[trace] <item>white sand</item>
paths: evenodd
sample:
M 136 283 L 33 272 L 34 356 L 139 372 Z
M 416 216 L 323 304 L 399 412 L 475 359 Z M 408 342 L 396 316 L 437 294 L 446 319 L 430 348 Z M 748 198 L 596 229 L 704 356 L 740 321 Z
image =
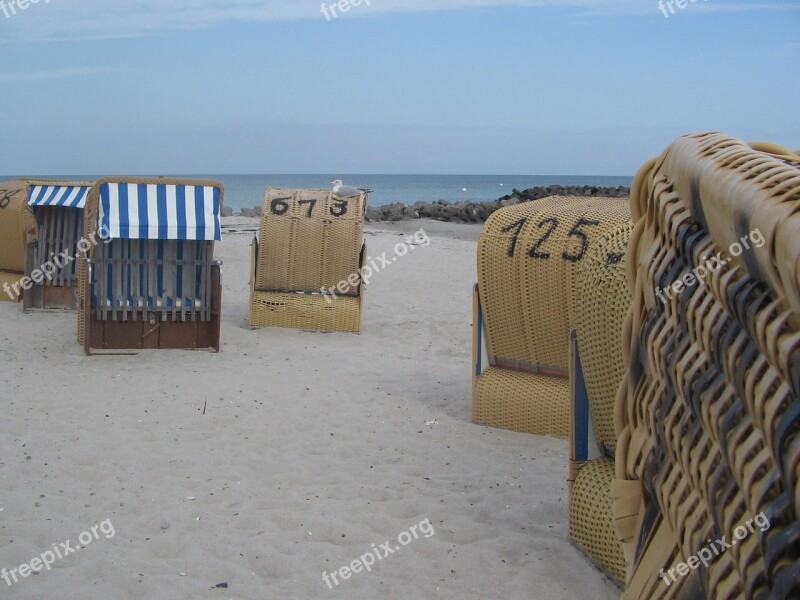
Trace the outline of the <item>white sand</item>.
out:
M 223 352 L 152 351 L 133 356 L 86 357 L 76 342 L 74 314 L 21 314 L 18 306 L 0 302 L 3 409 L 0 430 L 0 567 L 12 568 L 77 535 L 110 518 L 117 535 L 101 538 L 47 570 L 9 587 L 0 579 L 1 598 L 52 599 L 320 599 L 613 599 L 621 593 L 567 541 L 567 442 L 493 429 L 471 424 L 471 287 L 475 280 L 477 227 L 418 221 L 368 226 L 369 253 L 391 252 L 400 232 L 424 227 L 433 240 L 372 278 L 366 297 L 362 335 L 326 334 L 274 329 L 251 330 L 247 322 L 250 233 L 227 234 L 216 255 L 225 261 Z M 334 571 L 428 518 L 436 535 L 417 540 L 329 591 L 321 573 Z M 257 221 L 231 217 L 226 223 L 253 232 Z

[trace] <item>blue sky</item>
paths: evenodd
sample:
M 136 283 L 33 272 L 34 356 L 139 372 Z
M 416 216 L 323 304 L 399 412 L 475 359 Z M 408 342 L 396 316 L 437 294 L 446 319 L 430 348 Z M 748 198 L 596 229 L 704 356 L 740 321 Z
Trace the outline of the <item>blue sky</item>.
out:
M 319 0 L 115 0 L 42 0 L 6 17 L 0 8 L 0 85 L 3 91 L 0 130 L 5 146 L 0 175 L 172 173 L 424 173 L 629 175 L 683 132 L 721 130 L 746 140 L 765 139 L 800 149 L 800 1 L 740 2 L 733 0 L 697 0 L 665 17 L 655 0 L 373 0 L 327 21 Z

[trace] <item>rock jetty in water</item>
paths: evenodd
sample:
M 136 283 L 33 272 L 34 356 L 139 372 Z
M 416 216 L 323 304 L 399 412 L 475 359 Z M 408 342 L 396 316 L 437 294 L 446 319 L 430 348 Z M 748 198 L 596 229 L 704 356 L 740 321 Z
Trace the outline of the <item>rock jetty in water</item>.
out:
M 367 221 L 400 221 L 410 219 L 428 218 L 458 223 L 484 223 L 494 211 L 504 207 L 552 196 L 620 197 L 629 197 L 631 188 L 623 187 L 563 186 L 554 185 L 545 187 L 536 187 L 521 191 L 514 189 L 511 194 L 502 197 L 495 201 L 481 202 L 460 201 L 451 203 L 445 200 L 441 200 L 431 203 L 418 202 L 411 206 L 400 203 L 367 208 Z

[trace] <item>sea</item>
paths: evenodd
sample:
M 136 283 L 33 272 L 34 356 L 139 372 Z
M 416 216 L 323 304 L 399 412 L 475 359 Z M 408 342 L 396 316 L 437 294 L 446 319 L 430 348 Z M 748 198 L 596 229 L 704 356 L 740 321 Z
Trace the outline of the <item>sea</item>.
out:
M 180 175 L 184 177 L 221 180 L 225 187 L 225 205 L 236 210 L 261 206 L 265 192 L 270 187 L 305 188 L 329 188 L 331 180 L 340 179 L 347 185 L 374 190 L 369 197 L 370 206 L 381 206 L 398 202 L 409 205 L 419 201 L 428 202 L 443 200 L 454 202 L 463 200 L 474 201 L 491 201 L 512 193 L 512 189 L 524 190 L 533 187 L 555 185 L 569 186 L 628 187 L 632 184 L 633 176 L 576 176 L 554 175 L 387 175 L 365 174 L 325 174 L 303 175 L 274 174 L 270 175 Z M 93 181 L 100 177 L 95 175 L 37 176 L 37 177 L 70 181 Z M 0 181 L 13 178 L 4 176 Z

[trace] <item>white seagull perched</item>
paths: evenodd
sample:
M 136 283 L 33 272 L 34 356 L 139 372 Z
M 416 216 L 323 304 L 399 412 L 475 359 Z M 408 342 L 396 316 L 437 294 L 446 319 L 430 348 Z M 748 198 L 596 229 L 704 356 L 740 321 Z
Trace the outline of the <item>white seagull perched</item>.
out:
M 370 193 L 374 190 L 365 189 L 344 185 L 341 179 L 330 182 L 333 186 L 333 194 L 339 197 L 347 198 L 358 197 L 365 193 Z

